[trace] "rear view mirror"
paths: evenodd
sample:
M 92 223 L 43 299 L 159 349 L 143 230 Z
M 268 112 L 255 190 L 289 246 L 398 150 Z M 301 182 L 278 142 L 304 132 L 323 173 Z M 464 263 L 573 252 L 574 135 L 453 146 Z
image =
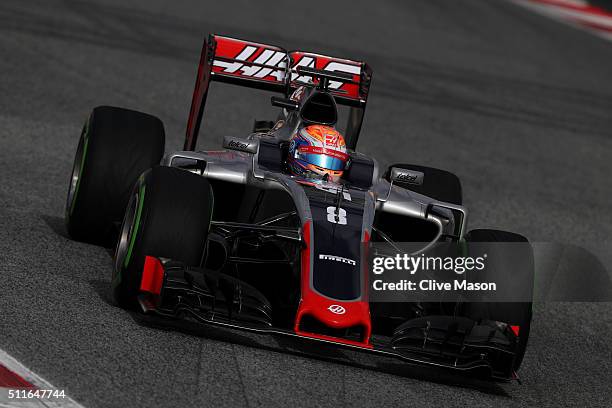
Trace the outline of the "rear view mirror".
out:
M 400 183 L 416 185 L 423 185 L 424 173 L 416 170 L 407 169 L 392 167 L 390 173 L 390 181 L 394 183 Z
M 230 136 L 225 136 L 223 142 L 223 147 L 229 150 L 233 150 L 253 154 L 257 153 L 258 145 L 257 141 L 248 139 L 232 137 Z

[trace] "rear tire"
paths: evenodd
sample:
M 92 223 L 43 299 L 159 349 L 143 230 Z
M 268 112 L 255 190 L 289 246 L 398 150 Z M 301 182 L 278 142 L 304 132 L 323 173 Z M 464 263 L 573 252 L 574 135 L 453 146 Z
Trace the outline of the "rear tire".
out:
M 139 112 L 115 107 L 101 106 L 93 110 L 83 129 L 76 152 L 66 205 L 65 218 L 68 233 L 73 239 L 111 247 L 116 230 L 115 225 L 121 222 L 134 182 L 143 171 L 160 162 L 164 151 L 165 136 L 163 124 L 158 118 Z
M 424 166 L 409 164 L 395 164 L 390 166 L 384 176 L 387 181 L 390 181 L 390 169 L 393 167 L 412 170 L 424 173 L 423 185 L 416 185 L 405 183 L 396 182 L 393 184 L 404 188 L 435 199 L 441 201 L 459 205 L 462 205 L 462 188 L 459 178 L 453 173 L 440 169 Z
M 134 188 L 126 210 L 114 258 L 114 267 L 112 280 L 113 296 L 118 305 L 128 308 L 136 306 L 144 264 L 145 256 L 163 257 L 182 262 L 189 266 L 197 266 L 201 265 L 206 243 L 212 212 L 213 199 L 211 186 L 205 178 L 178 168 L 157 166 L 142 174 Z
M 477 302 L 465 304 L 465 315 L 475 320 L 491 320 L 506 323 L 512 326 L 519 326 L 519 342 L 517 348 L 516 357 L 513 369 L 517 371 L 520 366 L 526 350 L 529 335 L 532 316 L 532 302 Z M 521 259 L 517 259 L 516 252 L 505 254 L 499 253 L 492 256 L 491 252 L 502 249 L 493 247 L 488 251 L 487 274 L 487 279 L 493 281 L 504 279 L 504 283 L 513 287 L 515 291 L 528 291 L 527 295 L 530 299 L 533 293 L 534 277 L 534 263 L 533 252 L 530 246 L 518 247 Z M 477 229 L 469 232 L 466 237 L 467 242 L 490 243 L 528 243 L 527 239 L 521 235 L 503 231 L 484 229 Z M 493 264 L 489 263 L 494 257 L 498 261 Z

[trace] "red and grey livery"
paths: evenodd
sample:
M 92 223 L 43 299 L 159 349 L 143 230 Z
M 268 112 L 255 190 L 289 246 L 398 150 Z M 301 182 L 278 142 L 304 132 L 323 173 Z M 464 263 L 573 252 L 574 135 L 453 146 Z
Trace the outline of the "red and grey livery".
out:
M 525 350 L 531 317 L 531 303 L 517 303 L 510 312 L 491 303 L 483 307 L 467 304 L 383 303 L 370 301 L 366 252 L 370 242 L 454 242 L 494 240 L 524 241 L 519 235 L 490 230 L 467 231 L 467 210 L 462 204 L 460 180 L 449 172 L 412 164 L 396 164 L 381 173 L 374 159 L 356 151 L 373 72 L 366 63 L 300 51 L 288 51 L 274 46 L 213 35 L 204 42 L 187 127 L 184 150 L 169 153 L 162 159 L 164 138 L 162 122 L 152 116 L 119 108 L 96 107 L 83 130 L 73 170 L 66 209 L 67 227 L 73 238 L 99 243 L 113 242 L 116 247 L 112 285 L 116 303 L 167 322 L 198 326 L 216 325 L 296 338 L 333 346 L 464 372 L 482 373 L 494 379 L 514 379 Z M 238 137 L 225 136 L 222 151 L 199 151 L 196 147 L 209 87 L 217 80 L 279 93 L 270 101 L 282 110 L 273 121 L 256 121 L 252 131 Z M 338 128 L 339 106 L 348 108 L 348 120 L 344 132 L 350 161 L 339 182 L 306 179 L 290 174 L 285 166 L 290 137 L 303 126 L 319 124 Z M 118 234 L 111 233 L 119 225 Z

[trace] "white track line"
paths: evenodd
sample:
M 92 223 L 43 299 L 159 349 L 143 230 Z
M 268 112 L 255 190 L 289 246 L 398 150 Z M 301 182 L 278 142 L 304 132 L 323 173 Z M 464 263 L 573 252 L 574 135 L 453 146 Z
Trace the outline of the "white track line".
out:
M 0 387 L 0 408 L 39 408 L 43 407 L 50 408 L 82 408 L 84 407 L 67 396 L 64 398 L 45 398 L 17 399 L 15 398 L 9 399 L 9 390 L 12 388 Z M 18 390 L 25 390 L 26 394 L 28 390 L 57 390 L 57 388 L 30 370 L 3 350 L 0 348 L 0 365 L 22 378 L 34 386 L 33 388 L 21 388 Z

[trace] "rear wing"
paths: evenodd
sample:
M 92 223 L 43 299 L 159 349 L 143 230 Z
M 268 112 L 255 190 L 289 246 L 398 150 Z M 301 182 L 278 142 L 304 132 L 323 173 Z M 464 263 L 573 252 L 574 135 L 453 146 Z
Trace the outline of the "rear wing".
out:
M 348 148 L 355 149 L 362 123 L 372 75 L 372 71 L 366 63 L 300 51 L 288 51 L 279 47 L 210 34 L 203 46 L 187 126 L 184 150 L 195 150 L 209 87 L 211 81 L 225 82 L 284 94 L 287 98 L 299 86 L 312 80 L 309 76 L 297 74 L 297 67 L 306 67 L 335 72 L 347 73 L 353 75 L 353 80 L 349 82 L 330 81 L 328 89 L 339 104 L 351 106 L 345 135 Z

